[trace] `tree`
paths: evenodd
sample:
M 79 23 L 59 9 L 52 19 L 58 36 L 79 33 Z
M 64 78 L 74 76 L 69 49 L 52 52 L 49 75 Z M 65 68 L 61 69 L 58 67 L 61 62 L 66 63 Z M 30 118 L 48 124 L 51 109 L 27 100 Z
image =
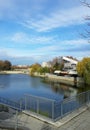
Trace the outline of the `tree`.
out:
M 41 66 L 40 64 L 36 63 L 37 64 L 33 64 L 30 68 L 30 75 L 32 75 L 33 76 L 35 72 L 39 72 L 38 71 Z
M 1 72 L 3 70 L 11 70 L 12 65 L 10 61 L 7 60 L 5 61 L 0 60 L 0 68 Z
M 88 39 L 88 42 L 90 42 L 90 16 L 86 16 L 85 19 L 87 21 L 87 25 L 88 25 L 86 30 L 85 28 L 85 33 L 81 34 L 84 38 Z M 90 8 L 90 3 L 88 2 L 86 1 L 88 0 L 84 0 L 80 2 L 84 3 L 82 4 L 88 8 Z
M 90 60 L 89 60 L 86 65 L 85 74 L 84 78 L 87 84 L 90 84 Z
M 56 70 L 60 69 L 60 66 L 58 65 L 61 65 L 57 62 L 56 62 L 53 67 L 55 71 Z
M 42 74 L 49 73 L 50 72 L 50 68 L 46 67 L 40 67 L 38 70 L 39 73 Z
M 10 61 L 6 60 L 5 62 L 4 60 L 4 70 L 11 70 L 11 68 L 12 66 Z
M 84 5 L 90 8 L 90 3 L 88 2 L 86 1 L 88 0 L 85 0 L 81 1 Z
M 0 71 L 3 70 L 4 63 L 1 59 L 0 62 Z
M 83 60 L 79 62 L 78 61 L 77 67 L 77 71 L 79 75 L 79 76 L 83 77 L 86 84 L 90 84 L 90 58 L 88 57 L 84 58 L 83 59 Z

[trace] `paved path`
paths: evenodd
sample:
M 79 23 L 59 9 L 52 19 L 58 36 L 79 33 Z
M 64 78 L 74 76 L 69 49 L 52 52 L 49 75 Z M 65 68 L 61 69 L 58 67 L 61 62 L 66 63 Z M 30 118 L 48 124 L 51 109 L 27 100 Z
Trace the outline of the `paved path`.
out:
M 24 114 L 19 114 L 18 117 L 18 121 L 22 123 L 23 128 L 28 128 L 24 130 L 90 130 L 90 106 L 89 108 L 85 110 L 80 114 L 73 118 L 73 119 L 67 121 L 69 122 L 65 123 L 65 120 L 68 119 L 68 115 L 67 118 L 64 118 L 58 122 L 61 122 L 61 125 L 57 127 L 57 122 L 56 125 L 52 125 L 48 123 L 47 123 L 44 121 L 42 121 L 31 116 L 29 116 L 23 113 Z M 72 114 L 69 116 L 70 117 Z M 63 123 L 64 121 L 64 125 Z
M 23 121 L 23 125 L 24 127 L 28 127 L 29 130 L 90 130 L 90 107 L 83 112 L 77 116 L 73 118 L 73 119 L 66 123 L 58 127 L 54 126 L 56 125 L 51 125 L 47 123 L 42 121 L 30 116 L 24 115 L 26 114 L 20 115 L 19 116 L 19 120 Z M 64 120 L 63 118 L 61 122 L 65 121 Z
M 57 129 L 60 130 L 90 130 L 90 108 L 88 108 L 88 109 L 76 117 L 72 119 L 72 120 L 67 123 L 63 125 L 59 128 Z

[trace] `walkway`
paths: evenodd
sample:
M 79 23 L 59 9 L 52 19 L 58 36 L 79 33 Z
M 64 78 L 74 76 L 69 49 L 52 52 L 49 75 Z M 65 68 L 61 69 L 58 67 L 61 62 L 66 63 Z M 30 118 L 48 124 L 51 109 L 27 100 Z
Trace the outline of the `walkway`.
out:
M 76 117 L 74 118 L 70 121 L 59 128 L 58 130 L 90 130 L 90 108 L 88 108 L 88 109 Z
M 56 125 L 52 125 L 48 123 L 42 121 L 31 116 L 30 116 L 23 114 L 19 115 L 19 117 L 18 117 L 20 121 L 23 121 L 23 126 L 28 128 L 30 130 L 90 130 L 90 106 L 89 108 L 85 110 L 75 117 L 73 119 L 69 120 L 68 121 L 69 117 L 71 117 L 72 114 L 66 117 L 59 121 L 60 124 L 61 122 L 61 125 L 59 124 L 61 126 L 57 127 L 58 126 L 58 122 L 56 122 Z M 67 122 L 66 120 L 67 117 Z M 67 123 L 64 122 L 66 121 Z
M 90 106 L 89 108 L 82 112 L 82 113 L 75 117 L 71 120 L 64 124 L 63 125 L 61 124 L 61 126 L 57 127 L 48 123 L 42 121 L 35 118 L 31 116 L 29 116 L 23 113 L 24 114 L 19 114 L 18 117 L 18 121 L 22 121 L 23 122 L 22 126 L 23 124 L 23 128 L 27 127 L 27 130 L 90 130 Z M 63 118 L 63 119 L 59 121 L 62 123 L 65 123 L 63 122 L 67 119 Z M 0 130 L 4 130 L 5 129 L 0 129 Z

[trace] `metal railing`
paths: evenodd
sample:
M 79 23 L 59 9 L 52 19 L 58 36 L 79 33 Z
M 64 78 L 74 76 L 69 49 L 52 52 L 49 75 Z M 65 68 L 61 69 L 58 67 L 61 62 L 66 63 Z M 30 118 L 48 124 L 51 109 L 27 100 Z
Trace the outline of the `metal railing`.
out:
M 27 110 L 35 114 L 36 115 L 42 116 L 52 119 L 54 121 L 56 121 L 61 118 L 75 110 L 85 105 L 90 102 L 90 91 L 86 91 L 88 92 L 84 92 L 77 95 L 73 97 L 68 98 L 61 101 L 54 100 L 42 97 L 35 96 L 26 94 L 24 100 L 20 101 L 19 103 L 0 97 L 0 104 L 6 105 L 15 109 L 20 110 Z
M 54 118 L 54 114 L 53 116 L 54 112 L 54 108 L 53 110 L 54 106 L 54 104 L 55 100 L 50 99 L 42 97 L 35 96 L 26 94 L 25 97 L 25 110 L 28 110 L 35 113 L 39 115 L 41 115 L 51 118 L 51 119 Z
M 61 107 L 60 111 L 61 111 L 60 115 L 56 117 L 55 116 L 55 120 L 57 120 L 63 117 L 77 109 L 85 105 L 90 102 L 90 91 L 86 91 L 88 92 L 84 92 L 72 97 L 68 98 L 64 100 L 60 103 Z M 57 110 L 58 112 L 58 109 Z
M 40 97 L 29 95 L 26 94 L 25 97 L 25 110 L 28 110 L 35 113 L 40 116 L 42 115 L 53 120 L 54 121 L 56 121 L 61 118 L 65 116 L 75 110 L 85 105 L 90 102 L 90 91 L 85 92 L 81 93 L 76 96 L 65 99 L 61 101 L 58 101 L 54 100 L 41 97 Z
M 23 102 L 16 102 L 2 97 L 0 97 L 0 104 L 2 104 L 10 107 L 18 110 L 22 110 L 25 109 L 25 106 Z

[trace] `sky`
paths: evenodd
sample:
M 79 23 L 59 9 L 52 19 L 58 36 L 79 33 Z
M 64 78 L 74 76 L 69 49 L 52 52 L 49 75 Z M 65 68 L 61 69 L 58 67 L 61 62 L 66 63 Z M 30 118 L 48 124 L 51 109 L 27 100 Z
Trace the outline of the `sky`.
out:
M 86 29 L 87 31 L 88 25 L 87 27 L 87 22 L 85 19 L 86 16 L 90 15 L 90 8 L 84 6 L 80 0 L 0 0 L 0 60 L 9 60 L 14 65 L 22 64 L 25 65 L 25 64 L 30 65 L 34 63 L 41 63 L 47 61 L 49 61 L 56 57 L 63 56 L 72 56 L 78 59 L 82 59 L 84 57 L 90 56 L 90 44 L 87 39 L 84 38 L 81 34 L 85 32 Z M 90 3 L 90 0 L 86 1 Z

